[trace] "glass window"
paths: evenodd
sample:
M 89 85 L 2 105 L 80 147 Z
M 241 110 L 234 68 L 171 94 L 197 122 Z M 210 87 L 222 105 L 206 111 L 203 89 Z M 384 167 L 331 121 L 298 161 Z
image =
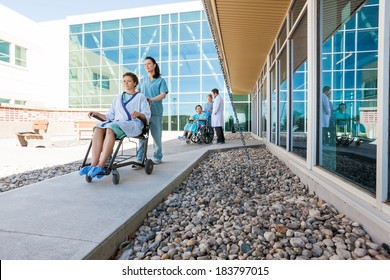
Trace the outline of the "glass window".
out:
M 333 36 L 336 31 L 345 29 L 344 28 L 343 24 L 347 23 L 365 1 L 363 0 L 336 0 L 337 5 L 335 5 L 335 0 L 323 0 L 319 6 L 322 6 L 320 11 L 322 12 L 322 24 L 321 22 L 322 30 L 322 36 L 323 34 L 322 42 L 326 41 L 329 37 Z M 353 17 L 352 20 L 356 20 Z
M 202 43 L 202 57 L 209 59 L 218 58 L 217 52 L 213 41 L 208 41 L 210 42 L 204 41 Z
M 169 23 L 169 15 L 167 14 L 163 14 L 165 15 L 161 15 L 161 23 L 164 24 Z
M 268 137 L 267 136 L 267 127 L 268 109 L 267 102 L 268 98 L 267 89 L 267 79 L 264 79 L 263 86 L 262 84 L 261 91 L 261 136 L 264 138 Z
M 344 32 L 338 32 L 332 37 L 334 45 L 333 50 L 335 53 L 338 52 L 343 52 L 344 50 Z
M 356 49 L 355 45 L 356 45 L 355 39 L 356 41 L 356 35 L 355 31 L 350 31 L 345 33 L 346 38 L 345 45 L 345 50 L 346 52 L 355 51 Z
M 69 50 L 81 50 L 82 42 L 82 34 L 78 34 L 76 35 L 70 35 L 69 40 Z
M 121 77 L 124 72 L 129 72 L 125 70 L 122 74 L 123 69 L 121 72 L 118 65 L 119 64 L 113 64 L 115 65 L 103 66 L 101 67 L 101 71 L 102 75 L 108 77 L 108 79 L 116 79 L 119 77 Z
M 200 75 L 200 61 L 181 61 L 179 64 L 179 75 Z
M 161 61 L 168 61 L 169 59 L 169 45 L 167 44 L 163 44 L 165 45 L 161 45 Z
M 279 114 L 278 118 L 279 126 L 279 139 L 278 144 L 283 147 L 286 147 L 287 139 L 287 115 L 288 111 L 287 92 L 287 52 L 285 47 L 280 54 L 279 61 L 279 82 L 280 80 L 279 89 Z
M 183 102 L 195 102 L 199 104 L 200 102 L 200 97 L 199 93 L 193 94 L 188 94 L 182 93 L 184 94 L 179 94 L 180 103 Z M 195 113 L 195 110 L 194 111 Z
M 304 6 L 306 2 L 306 0 L 295 0 L 293 4 L 290 11 L 290 18 L 291 22 L 290 26 L 293 26 L 297 19 Z
M 80 51 L 76 52 L 70 52 L 69 57 L 69 66 L 72 67 L 81 67 L 82 65 L 82 52 Z
M 207 21 L 203 21 L 201 22 L 202 28 L 202 38 L 205 39 L 212 39 L 212 35 L 211 32 L 210 27 Z
M 359 9 L 363 1 L 345 1 L 339 0 L 336 7 L 333 1 L 323 1 L 323 6 L 319 7 L 323 14 L 323 34 L 328 34 L 329 40 L 333 39 L 335 51 L 343 52 L 343 46 L 347 52 L 334 55 L 334 62 L 332 72 L 324 70 L 326 64 L 322 64 L 322 91 L 319 95 L 319 124 L 321 128 L 319 132 L 319 149 L 318 164 L 325 169 L 357 185 L 374 194 L 376 193 L 376 145 L 374 141 L 377 137 L 376 133 L 377 95 L 377 43 L 378 31 L 377 27 L 378 5 Z M 355 22 L 358 22 L 357 30 L 350 30 L 356 26 Z M 366 20 L 365 24 L 361 24 L 362 18 Z M 366 30 L 361 28 L 371 28 Z
M 26 67 L 27 60 L 26 57 L 27 49 L 23 47 L 15 45 L 15 64 L 19 66 Z
M 126 29 L 122 30 L 123 41 L 123 45 L 138 45 L 139 43 L 139 29 L 137 28 L 133 28 L 131 29 Z
M 377 50 L 378 42 L 378 30 L 359 30 L 357 36 L 357 41 L 359 42 L 358 49 L 360 51 L 370 51 Z
M 138 18 L 122 19 L 121 23 L 122 21 L 122 26 L 123 28 L 134 27 L 138 27 L 139 25 L 139 18 L 137 17 Z
M 141 44 L 147 44 L 160 43 L 160 27 L 158 26 L 151 26 L 149 27 L 141 27 Z
M 101 46 L 101 34 L 100 32 L 96 32 L 94 33 L 85 33 L 84 36 L 84 47 L 91 49 L 100 48 Z
M 175 23 L 178 22 L 178 14 L 176 13 L 172 14 L 170 14 L 171 19 L 171 23 Z
M 357 62 L 356 68 L 359 69 L 368 69 L 366 68 L 376 69 L 377 67 L 378 55 L 376 51 L 374 52 L 365 52 L 357 53 L 357 57 L 356 64 Z
M 171 41 L 174 42 L 178 41 L 179 35 L 178 28 L 178 24 L 172 24 L 171 26 L 170 24 L 171 36 Z
M 69 87 L 69 95 L 72 96 L 80 97 L 82 94 L 82 83 L 78 82 L 70 82 L 69 85 L 70 89 Z
M 109 21 L 103 21 L 102 24 L 102 29 L 105 30 L 115 29 L 119 29 L 119 20 L 113 20 Z
M 141 17 L 141 26 L 152 25 L 159 25 L 160 23 L 160 15 L 154 15 L 156 16 L 151 16 Z
M 123 64 L 139 63 L 139 48 L 137 47 L 131 47 L 129 48 L 123 48 L 122 50 L 123 60 L 122 58 Z
M 202 63 L 202 71 L 203 75 L 212 74 L 221 74 L 222 72 L 221 68 L 220 61 L 216 59 L 212 59 L 214 60 L 203 60 Z
M 291 151 L 298 156 L 305 158 L 307 157 L 307 78 L 307 20 L 307 14 L 305 14 L 292 35 L 291 45 L 292 53 L 292 90 L 290 119 L 291 127 L 290 137 L 291 139 Z M 331 60 L 331 56 L 322 55 L 323 59 L 325 57 Z M 327 60 L 322 59 L 323 62 Z
M 70 25 L 69 31 L 71 33 L 69 34 L 80 33 L 82 32 L 82 24 L 78 24 L 76 25 Z
M 367 6 L 365 7 L 359 12 L 358 21 L 358 28 L 371 28 L 378 27 L 378 7 L 377 5 L 373 6 L 368 6 L 369 5 L 373 3 L 375 1 L 368 1 Z
M 104 47 L 118 47 L 119 45 L 119 30 L 115 30 L 117 31 L 106 31 L 102 32 L 103 46 Z
M 115 48 L 116 49 L 103 49 L 101 53 L 102 53 L 102 65 L 115 65 L 119 64 L 119 49 Z
M 155 45 L 153 46 L 141 47 L 141 54 L 140 58 L 142 62 L 145 58 L 145 57 L 149 56 L 153 57 L 156 61 L 160 61 L 159 45 Z
M 177 76 L 179 74 L 178 65 L 179 65 L 178 62 L 170 62 L 170 71 L 169 75 L 173 76 Z
M 101 22 L 96 22 L 92 23 L 88 23 L 84 24 L 84 32 L 88 32 L 99 31 L 101 30 Z
M 179 58 L 178 44 L 170 44 L 171 58 L 171 60 L 178 60 Z
M 161 28 L 161 42 L 169 42 L 169 25 L 162 25 Z
M 185 60 L 200 59 L 200 48 L 199 43 L 181 43 L 180 46 L 180 58 L 181 60 Z
M 355 72 L 353 71 L 345 71 L 345 86 L 343 87 L 351 89 L 355 88 L 355 82 L 354 84 L 355 78 Z
M 86 49 L 83 53 L 82 59 L 83 57 L 82 64 L 83 65 L 88 67 L 91 66 L 100 66 L 100 50 L 98 49 L 94 50 L 90 50 Z
M 199 40 L 200 38 L 200 22 L 194 22 L 192 23 L 181 23 L 180 26 L 180 39 L 181 41 L 194 40 Z
M 193 76 L 189 77 L 180 77 L 179 80 L 179 91 L 180 93 L 191 92 L 200 92 L 200 76 Z
M 143 66 L 142 67 L 139 63 L 135 64 L 123 65 L 123 73 L 120 73 L 116 76 L 118 77 L 125 72 L 132 72 L 136 74 L 136 75 L 140 77 L 140 70 Z
M 274 66 L 271 70 L 271 142 L 275 144 L 276 144 L 276 132 L 277 126 L 276 128 L 277 122 L 276 123 L 277 118 L 277 99 L 276 84 L 277 80 L 276 79 L 276 70 Z
M 168 87 L 170 91 L 171 92 L 167 95 L 170 96 L 171 94 L 172 93 L 177 93 L 179 92 L 178 81 L 178 77 L 171 77 L 169 78 L 168 79 Z
M 322 53 L 328 53 L 332 52 L 332 40 L 331 38 L 329 39 L 323 43 L 322 48 Z
M 166 104 L 163 103 L 163 129 L 166 130 L 176 131 L 179 129 L 178 126 L 178 110 L 179 112 L 178 106 L 179 108 L 178 103 L 174 103 Z
M 278 37 L 278 48 L 280 49 L 285 41 L 287 37 L 287 26 L 286 22 L 285 22 L 282 27 L 280 33 Z
M 0 61 L 8 62 L 9 64 L 10 60 L 10 43 L 2 40 L 0 38 Z
M 195 11 L 193 12 L 186 12 L 180 13 L 180 20 L 181 22 L 190 21 L 199 21 L 200 19 L 200 11 Z
M 206 93 L 210 93 L 213 88 L 216 88 L 223 89 L 225 84 L 224 81 L 224 79 L 222 75 L 214 75 L 212 76 L 203 76 L 202 79 L 202 92 Z

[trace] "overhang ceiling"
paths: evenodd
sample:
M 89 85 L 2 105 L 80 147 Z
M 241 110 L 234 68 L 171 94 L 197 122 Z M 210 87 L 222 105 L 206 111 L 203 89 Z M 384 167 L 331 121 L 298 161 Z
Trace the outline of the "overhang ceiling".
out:
M 266 59 L 285 16 L 291 0 L 202 0 L 210 23 L 224 69 L 230 88 L 233 93 L 250 93 L 254 87 L 255 84 L 265 63 Z

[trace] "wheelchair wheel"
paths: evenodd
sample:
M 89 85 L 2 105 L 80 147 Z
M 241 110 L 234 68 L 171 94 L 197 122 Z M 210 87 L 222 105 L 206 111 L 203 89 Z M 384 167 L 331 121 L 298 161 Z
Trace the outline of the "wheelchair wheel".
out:
M 112 170 L 112 177 L 113 175 L 112 180 L 115 185 L 117 185 L 118 184 L 120 180 L 120 176 L 118 171 L 115 169 L 116 170 Z
M 190 139 L 192 139 L 190 140 L 194 143 L 198 143 L 199 139 L 198 133 L 194 134 L 192 134 Z
M 91 177 L 87 175 L 85 175 L 85 178 L 86 182 L 90 183 L 91 181 L 92 183 L 92 177 Z
M 148 159 L 147 161 L 146 159 L 145 166 L 145 173 L 149 175 L 151 174 L 153 170 L 154 164 L 152 160 Z
M 203 140 L 204 143 L 208 144 L 212 142 L 214 135 L 214 131 L 212 127 L 208 126 L 205 126 L 201 128 L 201 133 Z

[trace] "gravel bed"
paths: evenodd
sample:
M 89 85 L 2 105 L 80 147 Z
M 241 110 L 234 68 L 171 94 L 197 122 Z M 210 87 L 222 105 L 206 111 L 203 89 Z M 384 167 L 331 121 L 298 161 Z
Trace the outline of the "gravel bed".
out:
M 20 173 L 0 178 L 0 192 L 5 192 L 17 188 L 25 186 L 45 180 L 55 177 L 67 174 L 79 170 L 82 161 L 76 161 L 70 163 L 48 167 Z
M 202 260 L 217 259 L 221 260 L 284 259 L 322 259 L 335 260 L 358 259 L 390 259 L 388 244 L 376 244 L 359 223 L 348 218 L 333 206 L 309 191 L 299 178 L 265 148 L 249 148 L 252 160 L 257 163 L 253 167 L 254 175 L 249 173 L 244 149 L 238 149 L 220 153 L 213 153 L 204 161 L 182 182 L 178 188 L 153 210 L 149 212 L 140 228 L 119 246 L 115 259 L 128 260 L 142 259 L 147 260 L 172 259 L 177 260 Z

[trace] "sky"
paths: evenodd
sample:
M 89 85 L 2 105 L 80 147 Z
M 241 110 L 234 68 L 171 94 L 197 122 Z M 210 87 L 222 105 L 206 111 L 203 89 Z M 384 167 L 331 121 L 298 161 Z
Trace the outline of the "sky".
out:
M 1 4 L 19 13 L 24 15 L 33 20 L 38 22 L 61 19 L 65 19 L 66 16 L 70 16 L 90 13 L 110 11 L 112 10 L 125 9 L 147 6 L 193 1 L 195 0 L 0 0 L 0 4 Z

